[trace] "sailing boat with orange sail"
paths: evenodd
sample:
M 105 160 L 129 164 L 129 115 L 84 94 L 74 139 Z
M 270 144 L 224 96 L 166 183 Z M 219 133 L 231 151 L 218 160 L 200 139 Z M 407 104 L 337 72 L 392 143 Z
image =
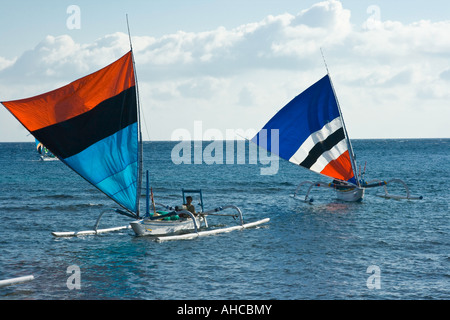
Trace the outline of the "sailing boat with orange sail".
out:
M 195 230 L 193 237 L 231 231 L 227 230 L 200 231 L 199 221 L 206 221 L 206 216 L 230 208 L 234 209 L 239 213 L 241 225 L 234 228 L 239 230 L 270 221 L 266 219 L 244 225 L 241 211 L 235 206 L 225 206 L 204 212 L 200 212 L 195 216 L 185 210 L 169 212 L 165 215 L 150 217 L 148 204 L 146 214 L 141 214 L 140 209 L 143 163 L 142 159 L 143 149 L 140 121 L 140 111 L 133 53 L 132 49 L 113 63 L 95 72 L 58 89 L 29 98 L 11 101 L 1 102 L 30 133 L 53 153 L 56 157 L 120 206 L 115 212 L 134 219 L 129 226 L 125 226 L 107 229 L 98 229 L 99 220 L 106 211 L 100 214 L 93 230 L 74 232 L 53 232 L 53 236 L 72 236 L 92 234 L 119 230 L 132 227 L 137 235 L 154 235 L 161 236 L 173 231 Z M 189 218 L 163 221 L 167 217 L 176 216 L 181 213 L 187 214 Z M 147 186 L 147 200 L 149 195 Z

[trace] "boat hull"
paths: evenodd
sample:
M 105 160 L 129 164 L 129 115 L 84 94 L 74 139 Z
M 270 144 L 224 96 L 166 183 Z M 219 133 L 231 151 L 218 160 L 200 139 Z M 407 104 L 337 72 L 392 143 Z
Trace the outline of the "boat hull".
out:
M 195 230 L 194 222 L 190 217 L 189 219 L 171 220 L 155 220 L 143 219 L 138 221 L 134 221 L 130 223 L 131 227 L 137 236 L 158 236 L 179 233 L 185 231 L 191 231 Z M 204 218 L 196 217 L 196 224 L 199 229 Z
M 55 157 L 42 156 L 40 157 L 41 161 L 55 161 L 59 160 L 59 159 Z
M 349 202 L 359 202 L 363 200 L 364 194 L 365 189 L 361 188 L 353 188 L 355 189 L 340 190 L 336 190 L 336 195 L 339 200 Z

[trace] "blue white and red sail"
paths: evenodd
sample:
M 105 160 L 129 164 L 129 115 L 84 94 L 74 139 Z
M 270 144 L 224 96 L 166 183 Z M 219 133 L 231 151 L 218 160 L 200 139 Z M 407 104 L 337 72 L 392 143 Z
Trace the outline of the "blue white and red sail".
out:
M 343 121 L 329 76 L 327 75 L 296 97 L 278 112 L 252 140 L 254 142 L 284 159 L 313 171 L 332 178 L 357 184 L 357 177 L 354 172 L 354 165 Z M 275 131 L 278 135 L 278 139 L 271 138 Z
M 118 60 L 104 68 L 53 91 L 29 98 L 2 103 L 23 125 L 59 159 L 89 182 L 126 209 L 134 213 L 138 212 L 139 202 L 138 192 L 139 188 L 139 172 L 138 111 L 132 50 Z

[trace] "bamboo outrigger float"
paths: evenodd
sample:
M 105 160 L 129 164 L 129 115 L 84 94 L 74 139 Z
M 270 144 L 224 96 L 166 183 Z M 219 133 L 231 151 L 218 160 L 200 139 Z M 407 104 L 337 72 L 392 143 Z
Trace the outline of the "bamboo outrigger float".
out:
M 32 275 L 28 275 L 30 276 L 25 276 L 8 279 L 4 280 L 0 280 L 0 288 L 12 285 L 20 284 L 32 281 L 34 280 L 34 276 Z

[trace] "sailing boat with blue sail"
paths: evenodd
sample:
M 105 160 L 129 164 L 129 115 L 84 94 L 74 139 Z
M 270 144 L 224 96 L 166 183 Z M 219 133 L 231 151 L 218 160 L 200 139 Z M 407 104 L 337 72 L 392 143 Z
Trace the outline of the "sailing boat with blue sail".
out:
M 285 106 L 262 128 L 251 141 L 255 143 L 283 159 L 319 174 L 334 179 L 331 183 L 305 181 L 300 184 L 294 194 L 295 198 L 302 185 L 310 185 L 304 200 L 308 201 L 309 193 L 313 187 L 324 187 L 334 189 L 339 200 L 353 202 L 362 201 L 366 189 L 383 186 L 385 190 L 385 197 L 414 199 L 419 197 L 413 197 L 409 194 L 409 190 L 404 182 L 398 179 L 394 179 L 388 182 L 376 180 L 366 183 L 361 175 L 357 175 L 357 166 L 352 146 L 346 129 L 341 111 L 329 74 L 328 74 L 304 91 Z M 407 196 L 399 196 L 389 195 L 385 186 L 393 182 L 401 182 L 406 188 Z
M 133 53 L 132 48 L 128 53 L 104 68 L 60 88 L 31 98 L 1 102 L 28 131 L 66 165 L 122 207 L 117 212 L 133 219 L 129 226 L 106 229 L 98 229 L 99 220 L 105 212 L 100 214 L 93 230 L 74 232 L 53 232 L 53 236 L 72 236 L 114 231 L 132 227 L 137 235 L 161 235 L 172 231 L 195 230 L 195 237 L 203 234 L 197 230 L 197 222 L 201 220 L 206 222 L 206 216 L 231 207 L 226 206 L 198 213 L 196 217 L 185 210 L 169 212 L 165 215 L 150 217 L 148 207 L 145 218 L 140 214 L 140 201 L 143 165 L 142 156 L 142 138 L 140 122 L 140 111 Z M 189 218 L 159 222 L 166 217 L 174 216 L 183 213 Z M 246 228 L 256 224 L 244 224 L 240 210 L 234 207 L 240 215 L 241 228 Z M 260 220 L 256 225 L 266 222 L 270 219 Z

